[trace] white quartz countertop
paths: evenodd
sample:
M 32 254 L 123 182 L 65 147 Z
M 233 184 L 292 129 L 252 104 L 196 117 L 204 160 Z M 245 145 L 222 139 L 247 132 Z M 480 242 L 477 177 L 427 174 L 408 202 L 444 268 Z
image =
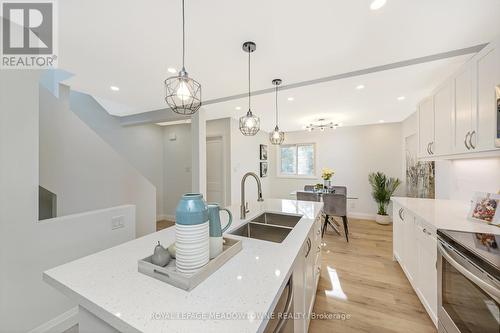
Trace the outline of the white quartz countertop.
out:
M 392 201 L 397 203 L 401 206 L 408 210 L 416 216 L 439 229 L 445 229 L 459 231 L 482 233 L 490 233 L 500 235 L 500 228 L 477 221 L 472 221 L 467 219 L 468 214 L 471 207 L 471 202 L 457 201 L 453 200 L 429 199 L 402 197 L 391 197 Z
M 97 316 L 122 332 L 261 332 L 265 327 L 266 323 L 265 319 L 259 318 L 260 314 L 271 312 L 292 271 L 293 262 L 299 252 L 316 217 L 322 208 L 322 203 L 291 200 L 267 199 L 263 202 L 250 203 L 250 210 L 245 221 L 239 220 L 239 205 L 229 206 L 234 218 L 230 231 L 263 212 L 272 212 L 303 215 L 303 217 L 281 244 L 231 235 L 229 237 L 241 239 L 243 249 L 218 270 L 190 292 L 185 291 L 137 272 L 137 261 L 151 254 L 157 241 L 165 245 L 173 244 L 175 237 L 175 228 L 168 228 L 160 231 L 57 267 L 44 272 L 43 279 L 48 283 Z M 178 319 L 166 319 L 170 316 Z

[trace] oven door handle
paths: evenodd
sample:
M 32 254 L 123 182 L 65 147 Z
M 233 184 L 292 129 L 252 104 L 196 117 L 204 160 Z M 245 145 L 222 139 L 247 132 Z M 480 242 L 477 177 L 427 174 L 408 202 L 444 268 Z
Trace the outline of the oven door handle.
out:
M 491 297 L 498 303 L 500 303 L 500 290 L 497 288 L 489 284 L 482 279 L 478 277 L 468 270 L 462 265 L 458 262 L 449 254 L 447 249 L 438 241 L 438 247 L 441 254 L 450 264 L 468 279 L 480 288 Z

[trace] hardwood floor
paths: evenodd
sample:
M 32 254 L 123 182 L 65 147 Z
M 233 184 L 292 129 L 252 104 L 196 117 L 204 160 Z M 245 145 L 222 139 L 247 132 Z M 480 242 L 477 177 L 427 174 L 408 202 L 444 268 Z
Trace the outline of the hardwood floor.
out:
M 322 269 L 313 312 L 320 315 L 325 313 L 344 315 L 344 319 L 313 319 L 310 324 L 309 333 L 333 332 L 340 333 L 359 332 L 376 333 L 380 332 L 431 333 L 437 332 L 433 324 L 405 276 L 398 263 L 392 260 L 392 225 L 385 226 L 379 225 L 372 221 L 349 219 L 349 243 L 347 243 L 343 234 L 339 235 L 329 228 L 323 240 L 322 255 Z M 157 222 L 157 231 L 175 225 L 172 221 L 164 220 Z
M 175 223 L 175 222 L 167 220 L 159 220 L 161 221 L 157 221 L 156 226 L 156 231 L 160 231 L 161 230 L 169 227 L 174 225 Z
M 398 263 L 392 260 L 392 225 L 385 226 L 379 225 L 372 221 L 349 219 L 349 244 L 345 239 L 343 234 L 339 236 L 329 229 L 323 238 L 322 259 L 322 269 L 314 309 L 315 314 L 329 313 L 346 315 L 348 319 L 313 319 L 310 324 L 309 333 L 334 332 L 338 333 L 349 332 L 413 332 L 417 333 L 438 332 L 433 324 L 405 276 Z

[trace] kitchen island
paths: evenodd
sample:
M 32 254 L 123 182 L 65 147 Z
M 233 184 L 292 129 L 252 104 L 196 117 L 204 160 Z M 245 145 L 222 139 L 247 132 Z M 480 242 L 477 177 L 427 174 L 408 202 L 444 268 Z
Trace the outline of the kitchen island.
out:
M 230 235 L 231 238 L 241 239 L 243 249 L 193 290 L 188 292 L 137 272 L 137 261 L 150 255 L 158 240 L 165 246 L 175 241 L 175 228 L 169 228 L 57 267 L 44 272 L 42 279 L 79 304 L 80 332 L 100 331 L 115 332 L 263 332 L 267 324 L 266 314 L 272 313 L 292 273 L 294 277 L 295 302 L 294 309 L 307 313 L 311 311 L 319 276 L 320 254 L 319 218 L 322 207 L 322 203 L 291 200 L 267 199 L 263 202 L 251 202 L 246 220 L 239 219 L 239 204 L 229 207 L 234 219 L 228 233 L 264 212 L 303 215 L 282 243 L 277 243 Z M 314 254 L 313 267 L 308 268 L 304 257 L 305 247 Z M 307 330 L 308 320 L 295 321 L 295 332 Z

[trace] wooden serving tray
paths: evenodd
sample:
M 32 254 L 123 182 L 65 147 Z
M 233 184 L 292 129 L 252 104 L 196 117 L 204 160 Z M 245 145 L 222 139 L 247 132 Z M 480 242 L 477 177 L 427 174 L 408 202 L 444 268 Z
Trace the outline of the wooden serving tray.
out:
M 242 249 L 242 242 L 239 240 L 223 237 L 224 241 L 223 250 L 220 255 L 211 260 L 197 272 L 191 275 L 184 274 L 177 271 L 175 259 L 171 259 L 167 266 L 163 267 L 155 265 L 151 262 L 152 255 L 138 261 L 138 271 L 141 273 L 162 281 L 187 291 L 190 291 L 203 281 L 222 266 L 226 262 L 235 255 Z

